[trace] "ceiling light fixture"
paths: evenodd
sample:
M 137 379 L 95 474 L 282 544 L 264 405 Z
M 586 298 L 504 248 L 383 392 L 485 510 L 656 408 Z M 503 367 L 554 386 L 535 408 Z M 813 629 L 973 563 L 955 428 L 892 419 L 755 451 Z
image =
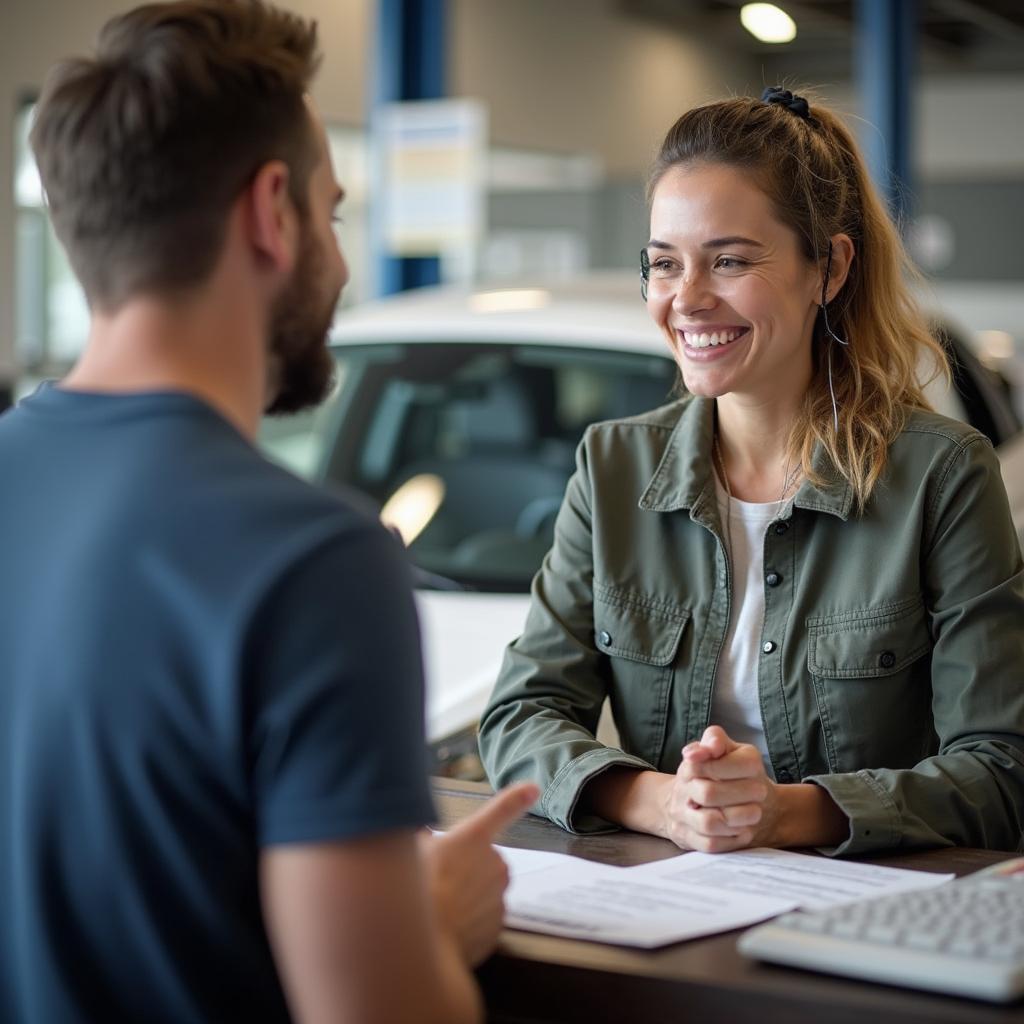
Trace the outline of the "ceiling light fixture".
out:
M 785 11 L 773 4 L 767 3 L 748 3 L 741 8 L 740 19 L 743 27 L 761 42 L 776 44 L 791 42 L 796 36 L 796 23 Z

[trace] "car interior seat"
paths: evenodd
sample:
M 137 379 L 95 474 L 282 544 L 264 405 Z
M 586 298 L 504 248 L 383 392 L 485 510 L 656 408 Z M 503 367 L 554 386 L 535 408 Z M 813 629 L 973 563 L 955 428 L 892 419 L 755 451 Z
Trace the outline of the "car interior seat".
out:
M 458 568 L 474 575 L 505 574 L 538 562 L 550 541 L 550 523 L 564 493 L 567 476 L 565 469 L 548 463 L 540 457 L 541 442 L 536 415 L 525 383 L 512 373 L 492 379 L 446 404 L 438 429 L 437 448 L 442 454 L 403 466 L 394 480 L 392 491 L 417 474 L 430 474 L 441 478 L 445 491 L 438 510 L 413 545 L 419 557 L 440 572 Z

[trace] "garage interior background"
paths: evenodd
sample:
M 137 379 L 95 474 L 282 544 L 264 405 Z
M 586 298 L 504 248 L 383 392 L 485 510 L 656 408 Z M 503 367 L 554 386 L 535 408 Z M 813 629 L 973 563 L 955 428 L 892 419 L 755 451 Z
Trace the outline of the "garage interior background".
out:
M 779 48 L 759 43 L 739 26 L 736 3 L 713 0 L 447 0 L 447 93 L 477 99 L 487 107 L 491 147 L 488 171 L 487 230 L 480 266 L 486 277 L 567 274 L 588 268 L 631 267 L 645 238 L 644 172 L 666 127 L 686 107 L 733 92 L 760 92 L 763 85 L 789 80 L 813 84 L 862 131 L 855 78 L 855 5 L 849 0 L 823 0 L 786 5 L 800 25 L 796 40 Z M 1024 338 L 1024 8 L 1015 1 L 919 0 L 917 69 L 913 92 L 913 244 L 934 286 L 934 302 L 990 343 L 994 357 L 1007 358 L 1007 334 L 1019 355 Z M 133 5 L 122 0 L 3 0 L 0 17 L 0 385 L 8 387 L 27 375 L 61 372 L 81 343 L 84 312 L 51 241 L 37 200 L 17 190 L 19 146 L 28 107 L 51 63 L 69 53 L 87 51 L 104 19 Z M 325 61 L 313 91 L 332 132 L 341 180 L 353 188 L 342 239 L 355 271 L 345 304 L 361 301 L 369 293 L 366 219 L 366 131 L 375 10 L 373 0 L 286 0 L 285 5 L 319 21 Z

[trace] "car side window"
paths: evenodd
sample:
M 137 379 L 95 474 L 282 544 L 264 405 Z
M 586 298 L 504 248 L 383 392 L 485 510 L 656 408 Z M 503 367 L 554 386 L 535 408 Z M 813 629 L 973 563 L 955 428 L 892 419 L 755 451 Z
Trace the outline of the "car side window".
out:
M 670 401 L 677 376 L 672 359 L 651 354 L 539 345 L 420 342 L 386 346 L 348 345 L 335 348 L 342 384 L 317 422 L 320 436 L 307 443 L 316 447 L 317 476 L 361 489 L 390 515 L 397 506 L 409 522 L 398 523 L 416 564 L 429 575 L 472 590 L 525 592 L 552 540 L 554 519 L 573 468 L 575 448 L 589 422 L 639 413 Z

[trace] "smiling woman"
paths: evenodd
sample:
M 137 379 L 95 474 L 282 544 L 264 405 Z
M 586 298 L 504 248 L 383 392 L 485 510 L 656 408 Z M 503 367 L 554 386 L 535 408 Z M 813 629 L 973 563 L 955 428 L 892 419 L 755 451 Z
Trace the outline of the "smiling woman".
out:
M 742 170 L 719 164 L 675 166 L 668 170 L 655 187 L 651 211 L 649 311 L 666 335 L 680 367 L 687 389 L 694 394 L 715 397 L 735 392 L 793 407 L 807 390 L 812 374 L 811 339 L 817 312 L 815 298 L 821 287 L 819 268 L 803 256 L 796 233 L 777 219 L 766 195 Z M 833 260 L 848 265 L 851 244 L 846 237 Z M 743 225 L 749 235 L 730 231 L 733 224 Z
M 685 848 L 719 851 L 754 845 L 818 845 L 844 855 L 888 847 L 959 844 L 1013 849 L 1024 825 L 1024 569 L 994 453 L 982 434 L 931 411 L 914 372 L 923 355 L 944 369 L 946 361 L 907 292 L 908 261 L 848 131 L 830 111 L 784 90 L 770 89 L 762 98 L 712 103 L 683 114 L 667 135 L 649 181 L 651 235 L 641 259 L 642 290 L 690 394 L 646 415 L 594 425 L 585 436 L 555 529 L 554 545 L 536 578 L 525 632 L 510 647 L 481 727 L 481 749 L 493 783 L 528 777 L 543 784 L 542 811 L 568 830 L 593 831 L 622 826 L 666 836 Z M 605 747 L 594 738 L 598 715 L 607 696 L 620 732 L 621 748 Z

